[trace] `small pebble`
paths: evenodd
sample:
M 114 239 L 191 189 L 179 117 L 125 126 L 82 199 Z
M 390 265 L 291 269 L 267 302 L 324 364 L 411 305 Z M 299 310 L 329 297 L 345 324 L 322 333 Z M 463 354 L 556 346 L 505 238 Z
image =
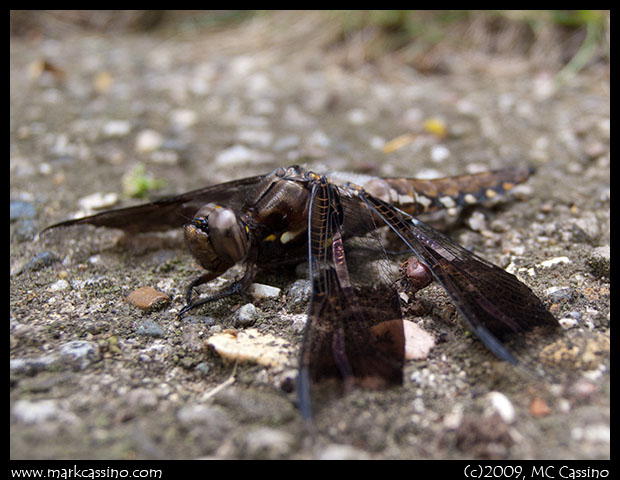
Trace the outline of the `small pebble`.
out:
M 61 279 L 50 285 L 49 290 L 52 291 L 62 291 L 67 289 L 70 288 L 70 284 L 67 280 Z
M 347 114 L 347 118 L 349 122 L 353 125 L 362 125 L 368 122 L 369 118 L 368 113 L 364 110 L 360 108 L 356 108 L 351 110 Z
M 255 299 L 259 299 L 274 298 L 279 296 L 281 289 L 273 286 L 256 283 L 253 283 L 250 288 L 250 293 Z
M 22 373 L 33 374 L 45 370 L 58 364 L 60 360 L 59 356 L 55 354 L 51 354 L 47 355 L 43 355 L 32 358 L 19 358 L 10 360 L 10 371 L 16 373 Z
M 566 264 L 571 263 L 570 259 L 568 257 L 564 256 L 559 256 L 561 257 L 557 257 L 547 260 L 543 261 L 538 264 L 538 266 L 545 268 L 552 268 L 559 264 Z
M 135 144 L 135 150 L 140 153 L 149 153 L 160 148 L 163 143 L 163 139 L 162 135 L 157 132 L 153 130 L 147 129 L 139 133 L 136 139 Z
M 19 201 L 10 201 L 10 220 L 13 221 L 15 220 L 32 218 L 36 215 L 36 211 L 35 207 L 31 204 L 27 202 Z
M 515 411 L 514 407 L 506 395 L 500 392 L 495 391 L 488 393 L 485 397 L 489 404 L 490 409 L 494 412 L 498 413 L 505 423 L 510 424 L 514 422 L 515 418 Z
M 578 398 L 582 400 L 588 397 L 597 392 L 597 385 L 585 379 L 580 379 L 573 385 L 570 390 L 573 395 Z
M 152 320 L 148 319 L 140 323 L 137 328 L 136 332 L 140 335 L 154 337 L 161 337 L 164 335 L 164 331 L 162 327 L 156 322 Z
M 559 320 L 558 321 L 562 327 L 562 328 L 566 330 L 577 327 L 579 323 L 577 319 L 568 317 L 564 317 Z
M 540 417 L 548 415 L 551 413 L 551 410 L 545 401 L 545 400 L 539 397 L 532 398 L 530 405 L 530 414 L 536 417 Z
M 188 109 L 176 109 L 171 112 L 171 121 L 176 128 L 182 129 L 186 129 L 196 124 L 198 120 L 198 115 L 195 111 Z
M 250 303 L 244 305 L 237 310 L 234 315 L 234 325 L 241 328 L 253 325 L 259 317 L 258 311 L 254 305 Z
M 23 271 L 30 271 L 28 270 L 36 271 L 51 265 L 61 260 L 54 252 L 45 251 L 38 254 L 24 267 Z
M 291 451 L 295 438 L 290 434 L 284 431 L 265 427 L 261 427 L 248 433 L 245 439 L 245 446 L 247 455 L 252 458 L 259 458 L 270 459 L 285 458 Z
M 479 232 L 487 228 L 487 224 L 486 219 L 483 213 L 477 211 L 472 213 L 472 214 L 468 220 L 468 224 L 472 230 Z
M 596 424 L 592 425 L 588 425 L 584 427 L 576 427 L 571 430 L 571 436 L 574 440 L 579 441 L 597 443 L 610 443 L 610 426 L 607 424 Z
M 80 419 L 72 413 L 64 411 L 60 408 L 58 400 L 52 399 L 38 400 L 40 401 L 20 400 L 16 401 L 11 411 L 12 415 L 19 421 L 28 424 L 35 424 L 53 420 L 60 420 L 69 423 L 75 423 Z
M 301 279 L 293 282 L 287 291 L 286 296 L 286 305 L 289 310 L 296 313 L 305 312 L 308 306 L 308 303 L 312 294 L 312 282 L 309 280 Z
M 97 361 L 100 357 L 99 347 L 95 343 L 83 340 L 77 340 L 64 343 L 59 350 L 59 354 L 66 360 L 82 369 L 86 368 L 90 363 Z
M 366 460 L 370 459 L 370 455 L 366 452 L 349 445 L 335 444 L 329 444 L 318 453 L 318 460 Z
M 145 310 L 150 310 L 162 307 L 170 302 L 170 297 L 164 293 L 158 291 L 151 287 L 141 287 L 130 294 L 126 299 L 130 303 L 139 308 Z
M 545 293 L 549 299 L 555 302 L 565 302 L 571 300 L 574 296 L 574 290 L 569 287 L 558 287 L 554 286 L 549 288 L 545 290 Z
M 589 267 L 592 273 L 598 277 L 596 278 L 610 277 L 610 246 L 608 245 L 595 248 L 591 251 L 586 259 L 586 263 Z
M 112 120 L 103 125 L 102 132 L 105 137 L 122 137 L 127 135 L 131 130 L 131 123 L 126 120 Z
M 89 212 L 93 210 L 106 209 L 111 207 L 117 203 L 118 199 L 118 195 L 112 192 L 108 193 L 97 192 L 80 199 L 78 203 L 81 209 Z
M 448 148 L 442 145 L 434 145 L 431 150 L 431 158 L 433 162 L 438 163 L 443 162 L 449 158 L 451 154 Z
M 415 323 L 404 320 L 403 324 L 405 339 L 405 358 L 408 360 L 421 360 L 426 359 L 430 351 L 435 346 L 435 340 L 433 336 L 424 330 Z

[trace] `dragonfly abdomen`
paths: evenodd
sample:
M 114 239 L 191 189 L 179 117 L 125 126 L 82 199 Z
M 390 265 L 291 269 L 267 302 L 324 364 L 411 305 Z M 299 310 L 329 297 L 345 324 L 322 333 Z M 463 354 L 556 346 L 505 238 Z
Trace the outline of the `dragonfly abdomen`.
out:
M 365 190 L 372 195 L 394 205 L 413 216 L 442 209 L 449 209 L 478 203 L 509 191 L 516 185 L 525 182 L 534 171 L 529 168 L 513 168 L 452 177 L 432 179 L 400 178 L 373 178 L 364 185 Z

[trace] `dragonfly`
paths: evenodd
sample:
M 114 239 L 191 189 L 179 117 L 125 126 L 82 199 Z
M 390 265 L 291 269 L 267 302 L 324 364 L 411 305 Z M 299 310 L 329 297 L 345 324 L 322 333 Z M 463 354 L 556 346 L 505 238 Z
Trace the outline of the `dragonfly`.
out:
M 520 363 L 505 345 L 506 338 L 530 331 L 539 326 L 558 328 L 558 322 L 531 289 L 510 273 L 480 257 L 417 218 L 424 213 L 474 204 L 501 194 L 526 181 L 534 171 L 529 168 L 513 168 L 437 179 L 389 178 L 336 173 L 321 175 L 296 165 L 276 169 L 269 173 L 214 185 L 141 205 L 112 210 L 55 224 L 46 229 L 85 224 L 118 229 L 133 234 L 182 228 L 187 246 L 205 272 L 189 283 L 180 316 L 202 305 L 246 291 L 259 269 L 308 261 L 312 291 L 300 353 L 297 384 L 298 404 L 303 419 L 313 420 L 313 386 L 326 379 L 337 380 L 347 392 L 356 385 L 376 389 L 402 384 L 405 359 L 405 340 L 400 300 L 394 281 L 378 282 L 358 274 L 351 267 L 352 245 L 355 239 L 373 237 L 377 246 L 383 248 L 376 234 L 383 226 L 393 231 L 413 258 L 408 279 L 420 289 L 434 279 L 445 290 L 468 328 L 498 357 L 516 365 Z M 196 288 L 215 279 L 239 262 L 246 266 L 243 275 L 213 295 L 194 298 Z

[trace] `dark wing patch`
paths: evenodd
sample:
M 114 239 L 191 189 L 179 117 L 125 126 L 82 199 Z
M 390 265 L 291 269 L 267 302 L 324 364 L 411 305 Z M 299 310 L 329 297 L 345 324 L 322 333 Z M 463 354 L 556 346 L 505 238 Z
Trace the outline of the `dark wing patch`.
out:
M 404 359 L 404 336 L 399 301 L 395 291 L 390 289 L 373 292 L 364 292 L 364 296 L 358 297 L 350 279 L 345 257 L 342 235 L 344 217 L 338 187 L 318 180 L 313 184 L 309 210 L 308 237 L 313 293 L 301 353 L 298 390 L 302 415 L 306 420 L 311 418 L 310 382 L 330 378 L 342 380 L 346 391 L 356 384 L 369 388 L 383 388 L 393 384 L 402 384 L 402 370 Z M 370 215 L 368 209 L 361 205 L 362 209 Z
M 195 190 L 142 205 L 107 211 L 83 218 L 65 221 L 48 227 L 44 230 L 60 227 L 85 224 L 120 229 L 132 234 L 146 232 L 163 231 L 181 227 L 192 219 L 197 210 L 207 203 L 212 202 L 220 203 L 232 208 L 240 207 L 254 187 L 268 176 L 262 175 L 232 181 Z

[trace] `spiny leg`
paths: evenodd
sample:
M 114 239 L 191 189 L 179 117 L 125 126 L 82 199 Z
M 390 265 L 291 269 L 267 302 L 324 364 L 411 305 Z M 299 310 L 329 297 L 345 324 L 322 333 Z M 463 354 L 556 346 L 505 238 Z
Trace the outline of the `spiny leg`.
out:
M 210 281 L 219 276 L 218 274 L 211 272 L 202 275 L 191 282 L 186 291 L 186 304 L 178 314 L 179 318 L 190 310 L 210 302 L 219 300 L 246 291 L 255 275 L 255 269 L 249 266 L 241 279 L 235 281 L 225 288 L 213 295 L 192 302 L 191 295 L 194 288 Z

